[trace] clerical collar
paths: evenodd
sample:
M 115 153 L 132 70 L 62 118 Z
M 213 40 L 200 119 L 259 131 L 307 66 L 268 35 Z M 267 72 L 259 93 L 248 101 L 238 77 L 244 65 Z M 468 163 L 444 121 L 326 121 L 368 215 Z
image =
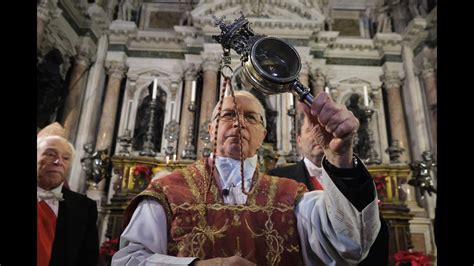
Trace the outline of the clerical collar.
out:
M 222 183 L 222 188 L 228 188 L 241 186 L 240 161 L 235 159 L 219 156 L 215 156 L 215 164 L 220 176 Z M 250 189 L 252 178 L 257 166 L 258 159 L 257 155 L 252 156 L 244 160 L 244 168 L 245 190 L 248 192 Z
M 322 175 L 322 168 L 315 165 L 312 161 L 305 157 L 304 160 L 304 162 L 310 176 L 314 176 L 319 177 Z

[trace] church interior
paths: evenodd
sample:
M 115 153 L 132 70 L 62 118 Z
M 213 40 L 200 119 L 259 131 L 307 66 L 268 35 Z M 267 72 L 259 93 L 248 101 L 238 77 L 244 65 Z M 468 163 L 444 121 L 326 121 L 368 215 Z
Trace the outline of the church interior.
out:
M 98 222 L 100 244 L 117 239 L 122 231 L 123 212 L 129 201 L 146 187 L 151 180 L 210 155 L 212 146 L 207 127 L 224 82 L 223 75 L 223 49 L 212 36 L 220 34 L 214 18 L 221 18 L 229 24 L 244 14 L 255 33 L 280 38 L 294 46 L 300 57 L 302 66 L 297 79 L 315 95 L 326 91 L 334 101 L 346 105 L 361 122 L 353 145 L 354 151 L 366 164 L 375 182 L 381 213 L 388 223 L 390 234 L 389 250 L 391 266 L 395 263 L 393 254 L 410 249 L 424 253 L 436 265 L 436 248 L 433 229 L 436 203 L 437 111 L 437 0 L 37 0 L 37 131 L 56 121 L 63 125 L 76 153 L 67 182 L 71 190 L 83 194 L 96 201 L 99 215 Z M 264 172 L 274 167 L 292 164 L 301 159 L 296 143 L 295 116 L 295 99 L 292 93 L 265 95 L 249 86 L 242 78 L 242 66 L 238 54 L 232 50 L 228 64 L 232 69 L 231 86 L 236 90 L 248 90 L 255 94 L 265 108 L 267 136 L 258 152 L 259 169 Z

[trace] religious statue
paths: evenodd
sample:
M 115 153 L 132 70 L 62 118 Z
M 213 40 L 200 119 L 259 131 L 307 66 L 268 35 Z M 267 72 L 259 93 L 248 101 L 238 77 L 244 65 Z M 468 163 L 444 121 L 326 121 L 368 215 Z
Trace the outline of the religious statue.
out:
M 392 27 L 392 18 L 389 11 L 389 7 L 387 6 L 382 6 L 378 11 L 378 13 L 376 21 L 376 32 L 379 33 L 388 33 L 393 32 Z
M 120 6 L 119 9 L 119 19 L 126 21 L 132 21 L 132 12 L 133 12 L 135 8 L 133 2 L 133 0 L 121 0 Z
M 422 161 L 416 161 L 410 164 L 411 167 L 414 173 L 415 178 L 408 181 L 408 184 L 419 188 L 422 198 L 427 191 L 431 197 L 431 193 L 436 193 L 436 191 L 431 173 L 437 165 L 433 158 L 433 154 L 429 151 L 424 151 L 422 154 Z

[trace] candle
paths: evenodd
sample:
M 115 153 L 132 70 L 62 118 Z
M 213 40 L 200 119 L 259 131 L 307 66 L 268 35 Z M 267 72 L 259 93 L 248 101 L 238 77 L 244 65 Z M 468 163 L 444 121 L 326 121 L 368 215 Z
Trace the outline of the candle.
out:
M 196 98 L 196 82 L 194 79 L 192 82 L 191 100 L 191 102 L 195 102 Z
M 293 95 L 292 93 L 288 93 L 288 109 L 289 109 L 293 108 L 294 102 Z
M 173 156 L 173 162 L 176 162 L 177 157 L 175 153 Z
M 169 156 L 167 154 L 166 159 L 166 164 L 169 164 Z
M 156 99 L 157 95 L 157 78 L 154 79 L 153 91 L 152 95 L 152 99 Z
M 325 92 L 328 94 L 330 94 L 330 90 L 328 86 L 325 87 Z
M 364 106 L 369 106 L 368 91 L 366 86 L 364 86 Z

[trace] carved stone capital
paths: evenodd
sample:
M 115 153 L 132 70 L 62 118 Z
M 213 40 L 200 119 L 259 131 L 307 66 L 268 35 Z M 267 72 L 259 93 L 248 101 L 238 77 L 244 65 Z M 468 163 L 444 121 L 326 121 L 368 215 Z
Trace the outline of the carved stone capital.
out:
M 125 74 L 125 73 L 128 69 L 124 62 L 116 61 L 108 61 L 105 63 L 105 67 L 109 76 L 116 79 L 120 79 L 124 78 Z
M 195 79 L 198 71 L 198 66 L 196 64 L 192 63 L 186 65 L 184 70 L 185 76 L 185 80 L 190 81 Z
M 322 71 L 321 68 L 316 68 L 313 74 L 313 78 L 315 82 L 316 85 L 320 86 L 324 86 L 326 83 L 326 77 Z
M 397 71 L 388 71 L 382 76 L 382 80 L 385 84 L 385 88 L 387 89 L 396 88 L 400 88 L 401 84 L 401 79 Z
M 206 54 L 202 54 L 203 59 L 202 66 L 203 71 L 211 71 L 218 72 L 220 65 L 221 59 L 219 55 L 215 53 L 204 53 Z
M 433 66 L 426 57 L 424 59 L 423 57 L 422 71 L 422 75 L 424 79 L 429 78 L 433 76 L 434 74 L 434 68 Z

